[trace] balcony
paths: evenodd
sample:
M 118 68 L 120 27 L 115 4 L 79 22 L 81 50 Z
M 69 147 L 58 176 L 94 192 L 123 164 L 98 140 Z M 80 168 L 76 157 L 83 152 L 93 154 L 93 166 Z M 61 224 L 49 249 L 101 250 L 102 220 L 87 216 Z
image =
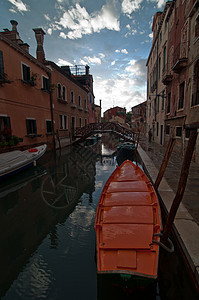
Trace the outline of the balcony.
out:
M 75 103 L 71 102 L 71 108 L 75 109 L 77 106 Z
M 184 69 L 187 65 L 188 60 L 187 55 L 187 43 L 180 43 L 175 49 L 173 55 L 173 63 L 172 70 L 176 73 L 180 73 L 182 69 Z
M 173 77 L 173 76 L 170 71 L 166 70 L 165 70 L 164 74 L 162 76 L 162 83 L 165 85 L 167 85 L 172 81 Z
M 80 106 L 77 108 L 81 111 L 84 109 L 82 108 L 84 107 Z

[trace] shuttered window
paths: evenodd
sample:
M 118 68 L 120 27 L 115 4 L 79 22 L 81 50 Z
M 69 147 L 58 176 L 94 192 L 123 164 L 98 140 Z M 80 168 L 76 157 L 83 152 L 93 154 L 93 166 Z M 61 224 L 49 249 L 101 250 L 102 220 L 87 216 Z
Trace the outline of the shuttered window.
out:
M 27 134 L 37 134 L 36 120 L 32 119 L 26 119 Z

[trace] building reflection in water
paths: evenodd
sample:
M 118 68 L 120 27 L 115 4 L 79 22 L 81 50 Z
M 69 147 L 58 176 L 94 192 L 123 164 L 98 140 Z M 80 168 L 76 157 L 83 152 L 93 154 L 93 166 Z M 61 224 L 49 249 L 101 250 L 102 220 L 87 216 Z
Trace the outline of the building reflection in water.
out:
M 68 216 L 73 210 L 83 193 L 88 194 L 89 201 L 92 201 L 92 194 L 95 189 L 95 165 L 97 157 L 90 149 L 79 146 L 70 148 L 62 149 L 61 153 L 57 151 L 56 156 L 52 153 L 46 153 L 40 163 L 40 167 L 33 168 L 26 171 L 19 175 L 9 179 L 2 184 L 0 190 L 0 264 L 1 268 L 0 277 L 0 296 L 3 296 L 19 273 L 27 262 L 30 256 L 37 248 L 45 237 L 49 234 L 51 243 L 51 248 L 57 248 L 59 241 L 56 230 L 56 224 L 64 222 Z

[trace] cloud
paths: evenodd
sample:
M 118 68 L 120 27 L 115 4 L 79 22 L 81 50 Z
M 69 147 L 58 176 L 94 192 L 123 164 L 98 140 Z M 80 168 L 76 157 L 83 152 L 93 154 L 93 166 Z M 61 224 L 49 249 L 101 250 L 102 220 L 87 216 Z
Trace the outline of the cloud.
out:
M 115 51 L 116 53 L 120 53 L 120 52 L 124 54 L 128 54 L 128 51 L 125 49 L 121 49 L 123 50 L 116 49 Z
M 126 49 L 122 49 L 121 52 L 121 53 L 128 54 L 128 51 Z
M 69 10 L 65 11 L 59 21 L 56 21 L 56 24 L 66 30 L 68 31 L 60 36 L 64 38 L 75 39 L 82 38 L 83 35 L 88 35 L 97 32 L 99 32 L 104 29 L 119 31 L 120 29 L 120 24 L 118 20 L 119 17 L 116 14 L 115 10 L 112 10 L 110 4 L 103 5 L 101 10 L 93 13 L 89 15 L 85 7 L 81 7 L 77 2 L 75 7 L 71 7 Z M 55 26 L 54 29 L 58 29 Z
M 100 58 L 95 56 L 93 57 L 84 56 L 83 59 L 80 60 L 80 63 L 84 65 L 89 64 L 99 64 L 99 65 L 101 64 L 101 60 Z
M 26 4 L 25 4 L 20 0 L 7 0 L 14 5 L 16 7 L 19 12 L 21 12 L 21 13 L 29 10 Z M 14 8 L 12 8 L 12 11 L 14 11 Z
M 133 12 L 139 9 L 140 9 L 141 3 L 144 1 L 142 0 L 123 0 L 122 3 L 122 11 L 125 15 L 126 13 L 128 17 L 129 16 L 133 13 L 131 12 Z
M 130 76 L 134 78 L 139 78 L 144 81 L 146 78 L 146 59 L 141 59 L 136 61 L 134 59 L 130 61 L 128 66 L 125 69 L 125 73 L 126 71 L 129 75 Z
M 113 79 L 99 79 L 96 77 L 94 82 L 94 86 L 95 96 L 96 100 L 101 99 L 102 101 L 102 110 L 103 112 L 113 106 L 126 107 L 127 111 L 130 111 L 132 107 L 145 101 L 146 99 L 146 86 L 140 87 L 142 88 L 136 87 L 135 87 L 133 79 L 124 77 Z
M 48 21 L 50 21 L 50 18 L 48 14 L 44 14 L 45 19 Z
M 60 66 L 73 66 L 73 64 L 67 61 L 60 58 L 58 58 L 58 60 L 57 65 Z

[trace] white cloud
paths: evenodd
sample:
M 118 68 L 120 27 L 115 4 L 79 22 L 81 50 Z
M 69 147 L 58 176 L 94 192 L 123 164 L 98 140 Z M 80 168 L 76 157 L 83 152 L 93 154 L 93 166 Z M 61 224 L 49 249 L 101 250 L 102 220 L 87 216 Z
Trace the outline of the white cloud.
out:
M 7 0 L 14 5 L 17 9 L 18 11 L 23 12 L 28 11 L 29 10 L 26 4 L 25 4 L 20 0 Z
M 103 5 L 101 11 L 95 12 L 90 16 L 85 8 L 76 3 L 75 7 L 73 7 L 67 11 L 64 12 L 62 17 L 55 23 L 69 31 L 64 35 L 60 36 L 64 38 L 67 37 L 70 39 L 76 39 L 80 38 L 84 35 L 88 35 L 95 32 L 99 32 L 103 29 L 113 30 L 118 31 L 120 30 L 120 24 L 116 15 L 112 9 L 111 11 L 110 5 Z
M 64 39 L 68 38 L 67 37 L 67 36 L 64 32 L 60 32 L 60 35 L 59 36 Z
M 48 21 L 50 21 L 50 18 L 48 14 L 44 14 L 45 19 Z
M 126 49 L 122 49 L 121 52 L 121 53 L 128 54 L 128 51 Z
M 67 61 L 60 58 L 59 57 L 57 64 L 59 66 L 73 66 L 73 64 Z
M 116 53 L 120 53 L 120 52 L 124 54 L 128 54 L 128 51 L 125 49 L 121 49 L 123 50 L 116 49 L 115 51 Z
M 137 61 L 133 59 L 133 60 L 130 61 L 128 66 L 124 70 L 130 74 L 128 75 L 134 78 L 138 78 L 138 77 L 143 80 L 147 79 L 146 78 L 146 60 L 144 59 L 137 60 Z
M 135 84 L 135 80 L 131 78 L 121 76 L 120 78 L 114 79 L 108 79 L 106 80 L 95 78 L 94 85 L 95 96 L 96 100 L 101 99 L 102 99 L 102 110 L 103 112 L 110 108 L 111 107 L 115 106 L 126 107 L 127 111 L 130 111 L 132 106 L 134 106 L 145 101 L 146 99 L 146 86 L 140 87 L 136 87 Z
M 101 62 L 101 59 L 95 56 L 94 57 L 90 57 L 84 56 L 83 59 L 80 60 L 80 63 L 84 65 L 89 64 L 89 63 L 92 64 L 99 64 L 100 66 Z
M 112 62 L 111 63 L 112 66 L 115 65 L 116 61 L 114 61 Z
M 153 39 L 153 32 L 148 35 L 149 37 L 149 38 Z
M 122 3 L 122 9 L 123 13 L 127 14 L 128 16 L 133 12 L 139 9 L 140 9 L 141 4 L 143 0 L 123 0 Z
M 50 27 L 47 31 L 47 34 L 52 35 L 52 29 Z

